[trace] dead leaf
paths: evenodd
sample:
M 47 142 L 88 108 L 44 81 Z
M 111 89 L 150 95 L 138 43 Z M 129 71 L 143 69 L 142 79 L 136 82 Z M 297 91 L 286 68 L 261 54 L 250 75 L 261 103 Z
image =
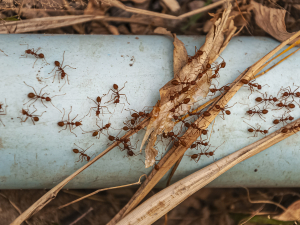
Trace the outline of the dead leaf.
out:
M 292 5 L 295 9 L 300 10 L 300 4 L 292 4 Z
M 161 100 L 158 106 L 160 110 L 157 117 L 152 117 L 148 126 L 147 125 L 147 130 L 142 142 L 141 149 L 149 137 L 149 141 L 145 149 L 146 157 L 145 166 L 147 168 L 155 163 L 155 155 L 147 156 L 147 152 L 155 152 L 153 149 L 157 136 L 165 132 L 165 133 L 170 131 L 174 128 L 175 124 L 173 117 L 175 114 L 178 116 L 186 114 L 190 109 L 194 102 L 196 102 L 199 98 L 204 97 L 208 94 L 210 84 L 208 78 L 212 73 L 210 69 L 205 70 L 207 63 L 212 63 L 224 49 L 235 32 L 236 28 L 233 24 L 232 18 L 229 18 L 232 6 L 229 4 L 228 9 L 223 12 L 222 17 L 217 20 L 212 28 L 207 35 L 205 44 L 200 49 L 204 53 L 195 56 L 190 59 L 189 63 L 187 63 L 187 54 L 183 43 L 177 39 L 176 35 L 174 35 L 174 53 L 173 57 L 174 67 L 174 79 L 169 82 L 163 87 L 160 90 L 160 94 Z M 176 79 L 178 81 L 189 81 L 196 80 L 196 85 L 190 86 L 188 92 L 182 92 L 176 99 L 176 103 L 177 105 L 187 99 L 189 100 L 188 104 L 181 104 L 181 107 L 176 108 L 175 102 L 170 100 L 170 96 L 175 94 L 183 89 L 183 85 L 173 85 L 172 81 Z M 202 78 L 196 79 L 198 75 L 201 71 L 204 71 Z M 175 112 L 170 111 L 175 108 Z
M 162 0 L 169 9 L 173 12 L 177 12 L 180 8 L 180 7 L 179 3 L 175 0 Z
M 159 34 L 166 35 L 172 38 L 173 38 L 173 37 L 172 33 L 165 28 L 163 27 L 157 27 L 154 31 L 155 34 Z
M 251 1 L 251 5 L 253 5 L 253 8 L 255 16 L 255 20 L 258 26 L 260 27 L 269 34 L 278 40 L 282 42 L 286 40 L 294 34 L 297 32 L 289 33 L 286 30 L 285 21 L 285 17 L 286 11 L 281 9 L 269 8 L 253 1 Z M 300 38 L 299 38 L 295 40 L 299 40 Z
M 292 221 L 297 220 L 297 222 L 300 218 L 300 200 L 297 201 L 293 203 L 288 207 L 286 211 L 279 215 L 271 217 L 274 219 L 282 221 Z

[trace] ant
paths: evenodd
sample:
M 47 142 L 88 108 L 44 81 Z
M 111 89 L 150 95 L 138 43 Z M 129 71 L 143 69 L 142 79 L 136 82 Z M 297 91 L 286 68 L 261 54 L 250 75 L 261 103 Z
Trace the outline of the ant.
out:
M 125 95 L 123 96 L 125 97 L 128 104 L 130 105 L 130 103 L 129 103 L 125 94 L 120 94 L 120 91 L 125 88 L 125 84 L 127 83 L 127 80 L 124 84 L 124 85 L 120 90 L 117 84 L 113 84 L 113 89 L 110 89 L 106 95 L 111 91 L 113 92 L 110 100 L 107 102 L 106 103 L 112 102 L 113 100 L 113 104 L 122 104 L 124 105 L 123 109 L 124 107 L 125 107 L 125 103 L 120 103 L 120 99 L 121 95 Z M 122 112 L 123 110 L 122 108 Z
M 208 142 L 198 141 L 194 142 L 190 147 L 192 149 L 197 148 L 197 151 L 199 146 L 199 145 L 208 146 Z
M 258 114 L 260 118 L 264 120 L 264 117 L 261 115 L 264 114 L 264 115 L 268 113 L 268 110 L 264 108 L 265 109 L 260 110 L 256 110 L 254 107 L 254 109 L 250 109 L 247 111 L 245 112 L 248 113 L 250 116 L 251 118 L 254 114 Z
M 174 145 L 177 147 L 179 147 L 180 144 L 185 147 L 187 147 L 186 142 L 182 140 L 181 141 L 181 137 L 177 137 L 180 135 L 177 135 L 173 132 L 168 132 L 167 135 L 169 137 L 173 140 L 175 140 Z
M 171 83 L 171 84 L 175 86 L 180 85 L 185 85 L 183 84 L 188 85 L 195 85 L 196 83 L 196 81 L 195 80 L 190 82 L 186 81 L 188 82 L 183 82 L 185 81 L 181 82 L 181 80 L 179 83 L 179 81 L 175 79 L 176 80 L 172 80 Z
M 33 55 L 36 59 L 36 61 L 34 63 L 32 68 L 34 68 L 34 66 L 36 62 L 39 58 L 44 60 L 46 63 L 47 64 L 48 64 L 45 58 L 43 53 L 41 53 L 37 54 L 37 53 L 41 48 L 39 47 L 35 52 L 34 48 L 25 50 L 25 54 L 20 56 L 26 56 L 21 58 L 27 58 L 27 55 Z M 27 47 L 28 49 L 28 45 L 27 43 Z M 24 45 L 26 45 L 25 43 Z
M 96 120 L 96 124 L 99 128 L 98 130 L 90 131 L 93 132 L 92 136 L 94 137 L 98 136 L 97 138 L 99 139 L 100 138 L 100 134 L 101 134 L 103 130 L 106 130 L 110 128 L 111 127 L 111 123 L 108 123 L 103 126 L 103 120 L 102 122 L 102 126 L 101 128 L 98 124 L 97 118 Z
M 198 51 L 196 45 L 195 47 L 195 55 L 188 58 L 188 64 L 192 62 L 193 59 L 195 59 L 203 54 L 203 51 L 199 49 Z
M 6 109 L 8 107 L 6 103 L 6 98 L 5 101 L 5 107 L 3 103 L 0 103 L 0 115 L 6 115 L 7 114 Z M 5 126 L 1 119 L 0 120 L 3 125 L 4 126 Z
M 253 128 L 249 128 L 248 131 L 249 132 L 251 133 L 254 132 L 254 136 L 252 137 L 257 137 L 257 133 L 261 133 L 265 135 L 266 135 L 271 127 L 267 130 L 263 130 L 259 129 L 261 128 L 261 126 L 257 124 L 257 128 L 254 127 L 244 121 L 242 122 L 244 122 Z
M 215 105 L 215 107 L 216 109 L 221 111 L 222 113 L 221 119 L 222 118 L 224 121 L 225 119 L 225 114 L 228 115 L 232 114 L 231 113 L 231 111 L 227 109 L 233 107 L 236 103 L 235 104 L 229 107 L 228 106 L 222 107 L 219 105 Z
M 146 113 L 146 110 L 138 112 L 134 110 L 132 110 L 136 113 L 131 114 L 131 117 L 134 119 L 130 119 L 131 125 L 133 125 L 137 122 L 139 118 L 142 118 L 149 117 L 147 118 L 151 117 L 151 113 Z
M 68 115 L 68 120 L 63 120 L 65 113 L 65 109 L 63 109 L 64 111 L 63 116 L 61 121 L 56 124 L 61 127 L 66 126 L 65 129 L 60 130 L 58 133 L 59 133 L 63 130 L 66 130 L 69 125 L 70 132 L 74 134 L 77 138 L 77 135 L 73 132 L 71 131 L 78 127 L 84 132 L 82 128 L 80 127 L 82 124 L 82 120 L 85 116 L 80 120 L 75 122 L 72 122 L 77 118 L 78 114 L 71 120 L 70 119 L 70 115 L 72 111 L 72 107 L 71 105 L 71 109 Z
M 209 145 L 206 150 L 201 150 L 201 152 L 197 154 L 188 155 L 186 155 L 191 157 L 191 160 L 193 160 L 197 163 L 200 159 L 202 155 L 204 155 L 208 157 L 213 156 L 215 151 L 216 151 L 218 147 L 213 151 L 208 152 L 208 151 L 210 147 L 210 145 Z
M 248 99 L 250 95 L 255 91 L 254 88 L 254 87 L 258 89 L 259 90 L 261 90 L 263 86 L 259 85 L 261 84 L 255 83 L 253 81 L 251 82 L 246 79 L 241 79 L 241 81 L 244 85 L 248 85 L 251 92 L 251 93 L 248 97 Z
M 49 108 L 44 104 L 43 100 L 44 100 L 51 103 L 53 106 L 54 107 L 61 112 L 62 111 L 57 108 L 57 107 L 53 105 L 52 100 L 51 102 L 52 98 L 53 98 L 57 96 L 61 96 L 66 94 L 67 93 L 60 95 L 56 95 L 50 98 L 51 97 L 44 97 L 45 94 L 48 94 L 46 93 L 43 94 L 41 95 L 43 89 L 47 87 L 49 85 L 47 85 L 41 89 L 39 94 L 37 94 L 37 93 L 33 87 L 25 83 L 27 82 L 23 81 L 25 84 L 26 85 L 30 87 L 34 90 L 34 93 L 32 93 L 32 92 L 27 95 L 30 99 L 29 101 L 23 104 L 24 105 L 25 105 L 31 101 L 34 100 L 29 106 L 29 107 L 39 99 L 41 99 L 42 104 L 47 108 Z
M 295 130 L 294 132 L 295 128 L 296 130 L 300 128 L 300 124 L 297 124 L 293 126 L 288 128 L 283 128 L 281 131 L 281 133 L 286 133 L 290 131 L 293 131 L 295 134 Z
M 279 108 L 278 109 L 274 109 L 274 110 L 278 110 L 283 108 L 287 108 L 290 112 L 290 108 L 291 109 L 295 108 L 295 106 L 292 102 L 288 103 L 284 103 L 280 102 L 277 104 L 275 105 Z
M 73 149 L 73 152 L 77 154 L 78 153 L 80 154 L 79 159 L 79 160 L 75 162 L 79 162 L 81 159 L 81 163 L 85 158 L 86 161 L 90 161 L 90 159 L 91 157 L 86 154 L 85 155 L 85 151 L 86 151 L 91 147 L 95 144 L 92 144 L 91 146 L 84 150 L 76 144 L 74 143 L 77 147 L 81 149 L 82 151 L 77 150 L 79 149 Z
M 173 113 L 174 113 L 176 109 L 180 107 L 180 106 L 184 104 L 188 104 L 190 102 L 190 98 L 187 98 L 183 99 L 183 101 L 177 105 L 175 106 L 170 110 L 169 111 Z
M 297 87 L 292 93 L 291 88 L 289 85 L 287 88 L 281 88 L 278 93 L 278 94 L 282 91 L 283 91 L 282 96 L 284 98 L 288 98 L 290 96 L 300 97 L 300 92 L 296 92 L 299 88 L 299 86 L 293 85 Z
M 271 94 L 268 98 L 267 93 L 264 93 L 262 97 L 258 97 L 254 100 L 257 102 L 259 102 L 257 105 L 263 102 L 265 102 L 265 106 L 267 102 L 271 103 L 273 106 L 273 104 L 274 103 L 278 101 L 278 100 L 275 96 L 274 98 Z M 272 104 L 272 100 L 273 102 Z
M 39 117 L 40 117 L 47 111 L 44 111 L 41 115 L 37 116 L 39 115 L 33 115 L 33 113 L 34 113 L 38 110 L 34 107 L 36 106 L 32 106 L 35 108 L 35 112 L 34 110 L 33 112 L 29 114 L 29 109 L 25 110 L 26 109 L 22 109 L 22 114 L 26 116 L 26 117 L 23 121 L 21 117 L 17 117 L 21 119 L 21 125 L 24 122 L 26 122 L 28 118 L 32 118 L 31 119 L 33 123 L 34 126 L 36 121 L 37 122 L 39 121 Z
M 125 126 L 122 128 L 122 130 L 127 131 L 129 130 L 138 131 L 142 129 L 143 128 L 139 125 L 136 127 L 132 126 L 130 122 L 129 121 L 125 122 L 127 123 L 123 122 Z
M 206 135 L 207 135 L 208 131 L 204 129 L 199 128 L 195 123 L 191 123 L 190 126 L 194 129 L 195 129 L 201 133 L 201 134 Z M 183 124 L 187 127 L 188 124 L 187 123 Z
M 102 109 L 102 115 L 103 113 L 103 108 L 106 108 L 107 109 L 109 113 L 111 113 L 108 109 L 108 107 L 106 106 L 101 106 L 101 102 L 103 97 L 101 98 L 99 95 L 96 99 L 96 101 L 88 97 L 86 98 L 88 98 L 94 102 L 97 106 L 95 107 L 91 107 L 89 112 L 87 115 L 91 113 L 90 112 L 92 109 L 97 109 L 96 112 L 96 116 L 100 117 L 99 116 L 100 112 L 100 109 Z
M 69 85 L 69 80 L 68 75 L 64 70 L 67 66 L 73 69 L 77 69 L 75 68 L 74 68 L 68 65 L 65 65 L 63 68 L 64 58 L 65 51 L 64 51 L 63 55 L 63 59 L 61 64 L 59 61 L 56 61 L 54 62 L 55 66 L 54 68 L 49 74 L 53 72 L 56 69 L 53 80 L 52 84 L 54 81 L 56 76 L 56 72 L 60 73 L 59 74 L 58 76 L 59 82 L 60 84 L 60 79 L 63 79 L 66 77 L 67 79 L 66 78 L 65 82 L 59 90 L 60 92 L 61 90 L 66 83 L 66 79 L 68 82 Z M 57 70 L 56 68 L 57 66 Z M 60 78 L 59 77 L 60 75 Z
M 216 89 L 216 85 L 213 84 L 214 88 L 208 90 L 212 93 L 213 93 L 214 96 L 217 91 L 223 92 L 221 91 L 225 90 L 223 91 L 228 92 L 230 90 L 230 86 L 226 85 L 225 85 L 218 89 L 217 87 Z
M 277 119 L 276 119 L 272 122 L 277 125 L 278 124 L 281 122 L 284 124 L 285 122 L 287 125 L 287 121 L 291 121 L 294 120 L 294 117 L 293 117 L 289 115 L 286 117 L 282 117 L 284 116 L 283 114 L 281 118 Z

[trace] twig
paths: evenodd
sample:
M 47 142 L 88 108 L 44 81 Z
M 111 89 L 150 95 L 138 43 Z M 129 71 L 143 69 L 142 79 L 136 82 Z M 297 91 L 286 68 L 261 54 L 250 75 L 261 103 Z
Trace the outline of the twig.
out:
M 89 194 L 75 200 L 59 207 L 57 208 L 60 209 L 61 209 L 75 203 L 80 201 L 86 198 L 90 198 L 89 197 L 103 191 L 114 189 L 125 187 L 128 187 L 129 186 L 141 184 L 141 181 L 140 181 L 143 176 L 146 176 L 147 178 L 146 174 L 142 174 L 144 175 L 141 175 L 138 182 L 133 183 L 125 185 L 118 186 L 114 187 L 104 188 L 105 189 L 100 189 Z
M 86 212 L 83 214 L 73 222 L 70 224 L 68 225 L 74 225 L 75 224 L 83 218 L 90 212 L 94 209 L 91 207 L 90 208 L 87 212 Z

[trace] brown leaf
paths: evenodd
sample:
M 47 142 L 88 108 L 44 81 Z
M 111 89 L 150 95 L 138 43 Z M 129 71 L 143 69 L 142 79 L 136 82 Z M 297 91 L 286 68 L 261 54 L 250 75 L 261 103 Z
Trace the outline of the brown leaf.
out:
M 173 12 L 177 12 L 180 8 L 180 7 L 179 3 L 175 0 L 163 0 L 163 1 L 168 8 Z
M 163 27 L 157 27 L 153 32 L 157 34 L 159 34 L 166 35 L 172 38 L 173 38 L 173 37 L 172 33 L 165 28 Z
M 262 28 L 262 29 L 281 42 L 286 40 L 294 34 L 297 32 L 289 33 L 286 31 L 285 20 L 285 15 L 286 11 L 281 9 L 270 8 L 263 6 L 260 4 L 253 1 L 251 3 L 253 6 L 253 8 L 255 16 L 255 20 L 258 26 Z M 300 38 L 297 39 L 293 41 L 295 41 L 300 39 Z
M 293 203 L 288 207 L 286 211 L 279 215 L 272 217 L 274 219 L 282 221 L 290 221 L 299 220 L 300 216 L 300 200 L 297 201 Z

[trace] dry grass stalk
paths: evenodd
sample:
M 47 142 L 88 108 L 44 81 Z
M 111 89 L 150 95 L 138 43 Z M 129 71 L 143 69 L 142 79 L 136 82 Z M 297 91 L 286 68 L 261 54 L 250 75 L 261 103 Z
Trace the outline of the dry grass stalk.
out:
M 282 128 L 267 136 L 223 158 L 200 170 L 186 177 L 161 191 L 143 203 L 122 219 L 117 225 L 133 224 L 144 225 L 148 225 L 153 223 L 194 193 L 209 183 L 234 166 L 243 161 L 259 153 L 275 144 L 300 131 L 299 126 L 292 131 L 290 129 L 288 133 L 281 133 Z M 284 128 L 289 128 L 300 123 L 300 119 L 299 119 L 289 124 Z M 269 201 L 253 201 L 256 203 L 274 203 Z
M 179 159 L 185 152 L 194 141 L 196 141 L 200 134 L 195 132 L 192 128 L 189 128 L 186 133 L 182 137 L 182 139 L 185 140 L 187 148 L 181 145 L 178 147 L 173 146 L 160 161 L 158 165 L 160 169 L 158 170 L 153 170 L 146 180 L 141 186 L 129 202 L 108 224 L 109 225 L 116 224 L 121 218 L 125 216 L 137 206 L 159 181 L 168 171 Z M 250 80 L 255 74 L 253 73 L 256 71 L 283 47 L 291 41 L 292 41 L 300 35 L 300 31 L 282 43 L 269 53 L 250 67 L 245 70 L 230 86 L 230 90 L 228 92 L 224 93 L 218 97 L 216 101 L 211 105 L 207 111 L 211 114 L 210 116 L 205 118 L 201 117 L 196 121 L 197 126 L 203 128 L 201 129 L 206 129 L 209 125 L 219 113 L 219 110 L 216 110 L 214 106 L 217 104 L 224 107 L 234 95 L 244 84 L 239 80 L 246 79 Z

